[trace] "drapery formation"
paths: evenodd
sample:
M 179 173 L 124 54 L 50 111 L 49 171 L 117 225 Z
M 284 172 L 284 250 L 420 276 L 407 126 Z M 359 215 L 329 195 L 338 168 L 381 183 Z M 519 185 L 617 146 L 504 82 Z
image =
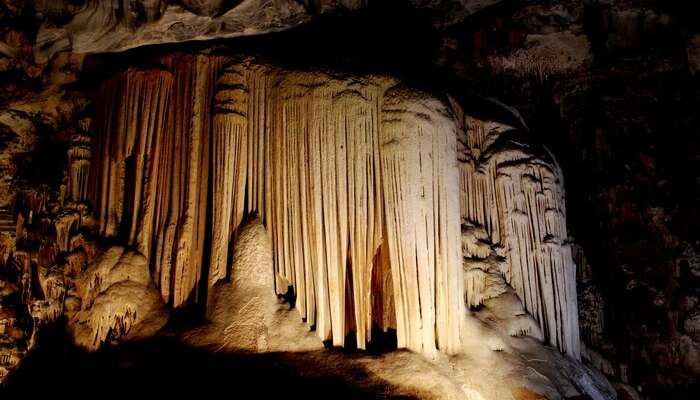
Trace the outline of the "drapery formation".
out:
M 149 259 L 154 279 L 165 301 L 177 307 L 196 297 L 204 261 L 209 181 L 209 143 L 211 120 L 210 105 L 220 61 L 215 56 L 171 56 L 163 60 L 162 69 L 152 70 L 129 69 L 117 75 L 103 86 L 100 96 L 104 101 L 104 106 L 98 110 L 98 134 L 93 154 L 98 158 L 91 163 L 91 200 L 100 216 L 100 233 L 108 238 L 118 236 Z
M 516 131 L 502 124 L 477 119 L 464 114 L 457 104 L 452 103 L 462 127 L 460 138 L 460 197 L 462 217 L 467 223 L 481 227 L 486 231 L 489 241 L 505 250 L 506 258 L 501 272 L 507 283 L 514 287 L 525 308 L 539 323 L 546 340 L 574 358 L 580 358 L 580 347 L 576 290 L 576 270 L 567 233 L 564 188 L 561 170 L 546 149 L 529 147 L 526 141 L 518 140 Z M 467 282 L 466 287 L 475 290 L 486 287 L 484 282 Z M 467 298 L 478 302 L 479 293 L 467 293 Z M 467 279 L 480 279 L 485 275 L 469 275 Z M 477 256 L 465 253 L 465 257 Z
M 483 229 L 491 242 L 503 248 L 506 256 L 501 272 L 542 327 L 549 341 L 574 357 L 579 355 L 574 266 L 567 241 L 562 176 L 554 161 L 509 138 L 502 125 L 466 117 L 456 105 L 451 111 L 435 97 L 404 87 L 391 77 L 354 76 L 313 71 L 291 72 L 245 60 L 225 63 L 222 57 L 202 54 L 161 59 L 161 69 L 124 71 L 104 85 L 91 166 L 89 197 L 100 216 L 100 234 L 120 238 L 146 256 L 163 299 L 176 308 L 203 299 L 201 291 L 230 275 L 231 246 L 239 225 L 248 214 L 258 213 L 272 241 L 277 293 L 281 294 L 292 288 L 301 317 L 324 339 L 341 346 L 352 332 L 360 349 L 371 340 L 372 329 L 396 329 L 398 346 L 420 351 L 459 352 L 465 293 L 461 264 L 460 219 Z M 485 283 L 467 282 L 473 292 Z M 478 303 L 478 292 L 466 296 Z
M 204 56 L 165 59 L 161 70 L 127 70 L 105 84 L 101 97 L 109 99 L 98 118 L 102 122 L 95 152 L 99 158 L 93 169 L 92 201 L 98 206 L 102 235 L 122 237 L 147 257 L 164 299 L 176 307 L 197 296 L 198 283 L 208 269 L 208 287 L 228 276 L 232 239 L 245 215 L 259 213 L 272 239 L 278 294 L 293 288 L 298 310 L 321 338 L 343 346 L 347 335 L 354 332 L 358 348 L 365 348 L 373 329 L 397 329 L 398 345 L 418 351 L 459 351 L 463 313 L 458 222 L 447 217 L 458 213 L 455 125 L 443 104 L 430 96 L 397 87 L 393 78 L 336 76 L 317 72 L 290 72 L 248 63 L 233 63 L 219 75 L 218 61 Z
M 279 293 L 293 287 L 299 312 L 323 340 L 332 340 L 334 345 L 343 345 L 347 334 L 354 331 L 359 349 L 371 339 L 371 328 L 396 328 L 399 346 L 419 351 L 433 351 L 436 347 L 457 352 L 459 345 L 459 327 L 462 315 L 457 224 L 448 224 L 444 216 L 458 213 L 454 125 L 440 102 L 424 95 L 406 99 L 407 89 L 387 89 L 396 83 L 390 79 L 375 77 L 362 78 L 335 76 L 314 72 L 283 72 L 264 67 L 234 64 L 219 79 L 213 130 L 215 155 L 214 173 L 213 230 L 211 283 L 225 276 L 228 244 L 244 214 L 257 211 L 263 217 L 272 239 Z M 391 274 L 392 286 L 371 279 Z M 384 240 L 386 256 L 382 257 L 380 249 Z

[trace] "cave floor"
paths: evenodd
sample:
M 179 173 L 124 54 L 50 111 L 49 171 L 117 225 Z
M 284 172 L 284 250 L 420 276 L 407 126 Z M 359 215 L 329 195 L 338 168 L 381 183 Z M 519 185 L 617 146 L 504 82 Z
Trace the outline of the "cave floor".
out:
M 388 399 L 536 399 L 575 398 L 561 395 L 561 382 L 551 376 L 560 367 L 557 360 L 546 362 L 545 368 L 513 368 L 528 356 L 519 348 L 517 355 L 507 351 L 475 350 L 454 358 L 436 354 L 432 359 L 407 351 L 377 353 L 329 348 L 315 350 L 262 353 L 247 353 L 212 350 L 212 346 L 197 346 L 183 339 L 182 332 L 166 332 L 150 339 L 88 353 L 67 345 L 62 333 L 55 333 L 24 360 L 20 368 L 12 373 L 0 393 L 0 398 L 15 398 L 61 392 L 90 397 L 97 393 L 107 395 L 134 395 L 181 396 L 186 393 L 205 395 L 223 395 L 227 398 Z

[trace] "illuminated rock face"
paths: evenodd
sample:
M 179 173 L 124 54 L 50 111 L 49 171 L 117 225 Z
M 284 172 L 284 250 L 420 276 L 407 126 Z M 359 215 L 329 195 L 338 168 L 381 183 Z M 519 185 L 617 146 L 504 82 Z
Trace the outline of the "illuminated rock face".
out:
M 134 246 L 149 260 L 155 281 L 165 301 L 177 307 L 193 296 L 202 270 L 204 247 L 209 165 L 209 139 L 210 111 L 203 106 L 211 102 L 216 61 L 201 57 L 184 57 L 169 59 L 171 71 L 126 71 L 104 85 L 101 93 L 107 104 L 98 117 L 100 131 L 93 152 L 96 157 L 92 164 L 90 192 L 89 198 L 100 216 L 100 233 L 107 237 L 122 235 L 128 245 Z
M 465 115 L 454 101 L 453 106 L 463 127 L 460 131 L 460 186 L 461 216 L 469 235 L 476 235 L 475 240 L 463 247 L 464 257 L 475 265 L 467 265 L 466 287 L 467 301 L 470 306 L 480 305 L 486 299 L 498 296 L 504 289 L 494 293 L 490 292 L 502 285 L 498 279 L 502 276 L 507 284 L 514 288 L 525 308 L 537 321 L 547 341 L 574 358 L 580 358 L 580 348 L 576 288 L 576 270 L 567 233 L 563 179 L 561 171 L 551 155 L 544 149 L 529 145 L 510 128 L 499 123 L 484 121 Z M 486 260 L 477 266 L 475 260 Z
M 403 89 L 387 78 L 333 77 L 325 74 L 278 71 L 251 65 L 233 65 L 225 70 L 218 83 L 213 130 L 214 142 L 214 226 L 210 283 L 225 277 L 228 242 L 244 214 L 257 211 L 264 217 L 272 237 L 279 292 L 284 294 L 291 285 L 297 295 L 297 308 L 310 325 L 315 325 L 318 336 L 341 347 L 348 332 L 356 332 L 358 348 L 364 348 L 370 336 L 373 321 L 380 329 L 396 328 L 400 347 L 429 352 L 437 347 L 456 352 L 459 348 L 459 326 L 462 315 L 459 263 L 458 226 L 438 217 L 457 213 L 457 203 L 454 123 L 438 100 Z M 396 321 L 372 320 L 372 295 L 394 298 Z M 394 276 L 392 293 L 383 293 L 380 286 L 372 290 L 372 270 L 376 268 Z M 385 240 L 388 257 L 380 257 L 380 248 Z
M 208 289 L 232 274 L 229 261 L 239 225 L 247 215 L 258 214 L 271 238 L 276 291 L 282 295 L 292 288 L 300 314 L 321 339 L 342 347 L 348 334 L 354 333 L 360 349 L 371 339 L 372 328 L 396 330 L 399 347 L 430 353 L 437 349 L 452 353 L 460 352 L 466 301 L 472 307 L 513 287 L 524 307 L 535 319 L 546 340 L 573 357 L 579 358 L 574 266 L 567 241 L 561 175 L 553 159 L 509 139 L 511 128 L 466 117 L 458 105 L 404 86 L 391 77 L 289 71 L 245 60 L 202 55 L 187 56 L 173 55 L 161 60 L 162 69 L 123 71 L 104 85 L 91 175 L 89 199 L 98 207 L 101 235 L 121 238 L 145 255 L 163 300 L 175 307 L 206 300 Z M 491 267 L 463 272 L 462 257 L 487 259 L 492 251 Z M 463 243 L 459 221 L 482 233 L 472 245 Z M 486 239 L 492 247 L 479 250 Z M 504 281 L 483 278 L 489 274 Z
M 155 334 L 166 323 L 168 314 L 158 292 L 151 282 L 146 259 L 141 255 L 132 251 L 125 251 L 124 247 L 114 246 L 103 252 L 81 275 L 77 285 L 77 289 L 82 307 L 72 315 L 68 322 L 68 329 L 75 344 L 87 350 L 96 350 L 109 343 L 120 343 L 149 337 Z

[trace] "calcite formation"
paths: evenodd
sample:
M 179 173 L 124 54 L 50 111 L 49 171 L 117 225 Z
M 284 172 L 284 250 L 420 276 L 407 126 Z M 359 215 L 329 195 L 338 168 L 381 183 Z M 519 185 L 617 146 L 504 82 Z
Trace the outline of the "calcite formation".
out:
M 97 118 L 101 122 L 100 133 L 93 150 L 99 162 L 93 162 L 89 197 L 100 215 L 100 234 L 108 238 L 123 235 L 126 243 L 137 248 L 146 257 L 153 268 L 154 278 L 164 300 L 177 308 L 189 299 L 197 301 L 196 291 L 203 267 L 203 254 L 205 250 L 207 193 L 208 187 L 211 112 L 204 107 L 212 100 L 217 60 L 199 56 L 186 56 L 167 60 L 171 70 L 131 70 L 124 72 L 105 84 L 102 90 L 102 96 L 120 107 L 117 111 L 107 104 Z
M 68 153 L 69 175 L 69 184 L 70 200 L 75 203 L 82 203 L 87 200 L 88 182 L 88 178 L 91 155 L 91 137 L 89 131 L 91 123 L 91 119 L 87 118 L 79 122 L 79 131 L 72 136 L 71 145 Z
M 348 331 L 356 332 L 357 347 L 364 348 L 371 332 L 371 276 L 373 268 L 388 270 L 396 277 L 393 295 L 396 308 L 396 325 L 379 328 L 397 327 L 399 346 L 428 351 L 436 346 L 435 334 L 442 335 L 442 348 L 457 350 L 460 313 L 459 289 L 435 284 L 435 279 L 456 284 L 460 281 L 453 267 L 457 264 L 456 226 L 452 225 L 452 243 L 432 243 L 427 238 L 441 229 L 449 229 L 444 221 L 433 221 L 435 209 L 452 205 L 456 213 L 456 192 L 451 205 L 444 182 L 431 181 L 444 168 L 454 167 L 454 154 L 449 153 L 450 120 L 435 112 L 433 133 L 429 122 L 415 118 L 419 111 L 429 113 L 432 109 L 424 107 L 416 111 L 407 109 L 401 97 L 412 94 L 397 87 L 395 94 L 385 92 L 392 82 L 381 79 L 340 79 L 317 73 L 288 73 L 235 66 L 226 70 L 220 81 L 214 120 L 215 154 L 241 154 L 223 161 L 219 170 L 233 189 L 222 198 L 222 210 L 233 204 L 231 230 L 225 231 L 230 237 L 245 212 L 260 210 L 268 223 L 275 250 L 278 291 L 284 293 L 290 284 L 297 295 L 297 306 L 308 323 L 315 326 L 320 338 L 341 346 Z M 216 246 L 223 254 L 213 249 L 210 279 L 214 281 L 224 276 L 227 244 L 225 240 Z M 382 264 L 378 254 L 383 239 L 388 241 L 390 266 Z M 418 161 L 424 151 L 438 156 L 434 166 L 426 160 L 423 170 Z M 398 192 L 406 181 L 421 185 L 414 190 Z M 441 192 L 445 202 L 432 202 L 432 194 Z M 441 133 L 447 136 L 442 142 L 432 143 Z M 382 237 L 383 219 L 388 233 L 386 240 Z M 265 123 L 266 114 L 278 117 Z M 379 174 L 386 174 L 386 180 L 378 180 Z M 220 202 L 215 198 L 214 215 Z M 215 225 L 214 240 L 220 238 Z M 422 279 L 424 293 L 418 290 Z M 435 317 L 445 319 L 436 325 Z M 407 103 L 420 107 L 421 102 Z M 403 130 L 391 131 L 396 125 Z M 441 214 L 449 214 L 448 207 Z
M 566 228 L 566 216 L 562 174 L 558 166 L 546 149 L 529 146 L 518 137 L 518 132 L 501 123 L 480 120 L 465 114 L 456 102 L 451 101 L 463 129 L 459 130 L 460 186 L 461 215 L 466 224 L 466 231 L 475 237 L 462 248 L 466 259 L 491 259 L 485 266 L 467 266 L 467 300 L 470 306 L 478 306 L 484 298 L 496 297 L 488 292 L 494 289 L 492 273 L 503 276 L 506 282 L 515 289 L 525 308 L 538 322 L 547 340 L 574 358 L 580 358 L 580 348 L 576 286 L 576 270 Z
M 184 341 L 194 346 L 207 348 L 216 352 L 249 352 L 253 353 L 313 351 L 322 349 L 323 345 L 318 337 L 299 321 L 299 313 L 292 309 L 290 304 L 277 297 L 273 290 L 275 280 L 271 239 L 258 216 L 252 216 L 243 220 L 235 238 L 232 258 L 231 279 L 219 281 L 211 289 L 208 318 L 206 323 L 184 334 Z
M 231 277 L 230 259 L 240 223 L 248 215 L 259 214 L 272 241 L 276 292 L 282 295 L 291 290 L 301 316 L 321 338 L 341 347 L 349 333 L 354 333 L 357 347 L 364 348 L 371 339 L 372 328 L 396 330 L 399 347 L 430 353 L 437 349 L 452 353 L 459 352 L 465 299 L 473 306 L 504 293 L 510 284 L 549 342 L 573 357 L 579 357 L 574 266 L 566 234 L 561 173 L 549 155 L 519 144 L 505 126 L 477 120 L 464 114 L 458 104 L 410 88 L 387 76 L 357 76 L 317 71 L 290 71 L 247 60 L 200 54 L 191 56 L 174 55 L 163 58 L 158 69 L 129 69 L 114 76 L 103 88 L 91 181 L 89 198 L 98 208 L 101 236 L 123 239 L 146 257 L 164 301 L 177 308 L 192 302 L 205 302 L 215 283 Z M 461 256 L 488 259 L 488 267 L 472 268 L 463 279 Z M 479 237 L 471 244 L 463 244 L 459 216 Z
M 132 251 L 126 251 L 123 247 L 115 246 L 104 251 L 81 275 L 77 285 L 77 301 L 80 305 L 79 310 L 74 310 L 68 322 L 68 327 L 75 344 L 89 350 L 96 350 L 109 343 L 124 342 L 149 337 L 156 333 L 167 322 L 167 312 L 158 292 L 152 283 L 148 268 L 148 264 L 144 256 Z
M 264 220 L 273 241 L 278 293 L 293 289 L 300 313 L 322 338 L 340 346 L 349 332 L 356 332 L 358 348 L 366 346 L 374 322 L 381 329 L 397 328 L 400 346 L 429 352 L 438 348 L 455 353 L 459 348 L 460 321 L 463 317 L 458 224 L 446 216 L 459 213 L 456 186 L 448 184 L 457 181 L 454 125 L 446 108 L 435 99 L 397 86 L 394 80 L 384 77 L 336 77 L 322 73 L 291 72 L 248 63 L 231 63 L 216 81 L 211 77 L 221 61 L 203 58 L 183 68 L 196 68 L 190 78 L 199 89 L 197 102 L 209 104 L 208 98 L 214 100 L 211 139 L 203 129 L 198 141 L 184 146 L 178 142 L 196 134 L 197 119 L 209 118 L 207 110 L 182 112 L 182 102 L 191 101 L 188 90 L 172 90 L 173 82 L 188 83 L 186 78 L 175 80 L 170 70 L 126 71 L 106 84 L 102 95 L 109 100 L 97 151 L 103 157 L 91 176 L 95 181 L 92 202 L 100 205 L 101 235 L 125 238 L 150 260 L 164 299 L 176 307 L 193 298 L 202 280 L 201 253 L 207 233 L 203 224 L 173 217 L 176 211 L 204 207 L 208 200 L 176 190 L 187 166 L 201 162 L 206 166 L 189 170 L 195 183 L 185 190 L 201 196 L 197 181 L 207 183 L 198 172 L 210 167 L 212 184 L 210 191 L 212 220 L 208 287 L 229 275 L 229 247 L 243 216 L 257 212 Z M 377 315 L 391 315 L 395 306 L 396 317 L 372 321 L 372 282 L 373 268 L 396 277 L 390 293 L 373 292 L 394 302 L 378 303 Z M 199 247 L 182 247 L 179 240 L 193 240 Z M 196 123 L 180 120 L 166 120 L 166 116 L 187 118 Z M 185 231 L 175 225 L 189 223 L 193 230 Z M 174 126 L 164 135 L 154 135 L 166 126 Z M 163 257 L 178 256 L 175 262 L 163 262 Z M 165 60 L 178 73 L 177 61 Z M 399 189 L 413 181 L 411 190 Z M 119 104 L 119 112 L 113 112 L 113 104 Z M 206 154 L 190 161 L 190 155 Z

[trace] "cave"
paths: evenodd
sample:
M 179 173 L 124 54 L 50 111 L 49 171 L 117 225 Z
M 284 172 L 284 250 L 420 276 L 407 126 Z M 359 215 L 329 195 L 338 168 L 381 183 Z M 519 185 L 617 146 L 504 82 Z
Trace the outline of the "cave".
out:
M 251 397 L 511 400 L 542 399 L 643 400 L 700 397 L 700 219 L 700 119 L 700 8 L 692 2 L 593 0 L 4 0 L 0 5 L 0 357 L 0 394 L 13 397 L 61 393 L 78 397 L 104 394 L 181 396 L 187 393 Z

